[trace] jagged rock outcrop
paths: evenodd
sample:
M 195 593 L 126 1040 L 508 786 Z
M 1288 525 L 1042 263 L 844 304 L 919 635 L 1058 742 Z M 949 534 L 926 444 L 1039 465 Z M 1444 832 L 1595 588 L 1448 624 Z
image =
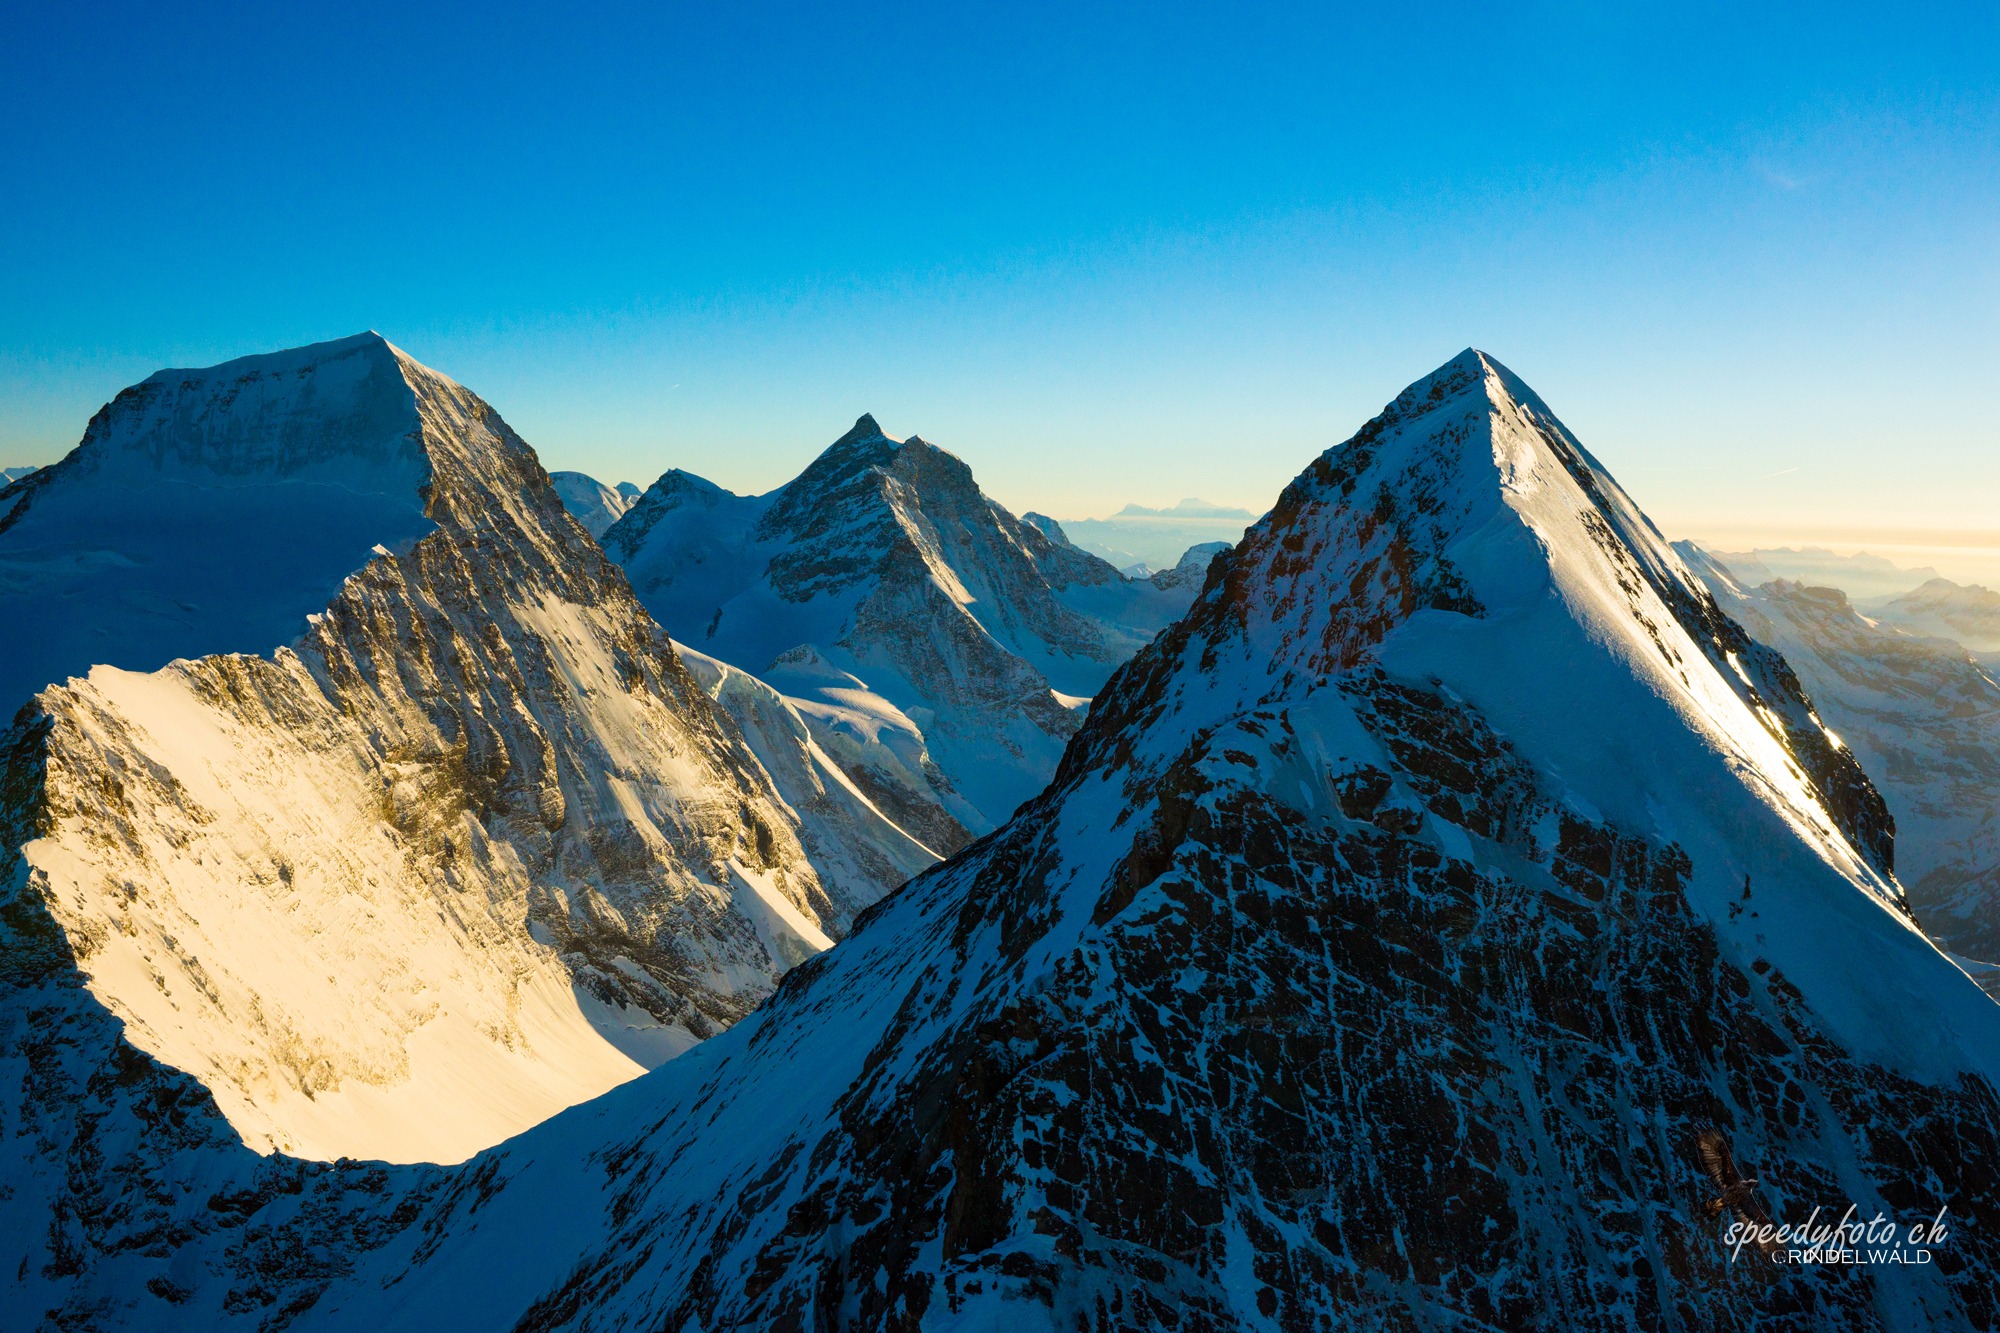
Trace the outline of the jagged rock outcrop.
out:
M 815 736 L 878 805 L 933 846 L 949 851 L 995 826 L 1046 782 L 1089 697 L 1115 668 L 1185 607 L 1194 590 L 1125 579 L 1106 563 L 1014 516 L 982 494 L 964 462 L 919 438 L 896 441 L 865 416 L 791 483 L 764 496 L 741 497 L 677 469 L 662 476 L 604 538 L 644 602 L 678 640 L 777 685 L 815 729 Z
M 1897 870 L 1917 919 L 1934 938 L 1959 955 L 1990 963 L 2000 960 L 2000 684 L 1957 643 L 1908 633 L 1857 612 L 1843 592 L 1780 579 L 1750 588 L 1737 581 L 1729 568 L 1686 542 L 1675 547 L 1705 581 L 1723 607 L 1761 642 L 1777 648 L 1796 669 L 1818 712 L 1876 782 L 1895 820 Z
M 76 985 L 124 1025 L 100 1060 L 131 1058 L 123 1044 L 192 1077 L 232 1129 L 258 1151 L 453 1161 L 638 1073 L 744 1016 L 859 910 L 933 858 L 897 833 L 877 856 L 864 833 L 820 873 L 800 836 L 827 848 L 834 832 L 794 809 L 631 593 L 623 574 L 564 512 L 533 452 L 478 398 L 371 335 L 204 370 L 169 371 L 120 396 L 64 461 L 9 490 L 16 533 L 62 536 L 64 517 L 114 511 L 142 492 L 161 507 L 237 511 L 247 495 L 292 502 L 294 518 L 343 486 L 362 499 L 299 540 L 325 564 L 355 552 L 351 575 L 308 617 L 288 584 L 264 605 L 211 614 L 207 593 L 176 627 L 211 652 L 149 673 L 102 667 L 39 694 L 15 721 L 0 895 L 22 931 L 47 937 L 77 973 Z M 88 589 L 114 588 L 121 567 L 156 587 L 146 561 L 177 515 L 133 533 L 136 555 L 103 563 Z M 98 524 L 77 545 L 119 554 L 122 534 Z M 262 626 L 268 656 L 215 652 Z M 371 556 L 364 518 L 384 518 Z

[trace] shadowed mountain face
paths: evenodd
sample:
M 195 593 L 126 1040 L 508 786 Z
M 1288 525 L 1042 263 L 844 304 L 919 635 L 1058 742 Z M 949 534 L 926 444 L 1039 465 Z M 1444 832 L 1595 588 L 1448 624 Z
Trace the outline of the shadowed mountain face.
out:
M 90 1079 L 137 1049 L 191 1076 L 244 1142 L 307 1156 L 456 1160 L 638 1073 L 735 1021 L 764 999 L 782 972 L 829 943 L 862 907 L 936 858 L 852 799 L 802 809 L 789 804 L 594 542 L 565 514 L 532 452 L 478 397 L 367 336 L 155 378 L 106 407 L 71 457 L 31 478 L 10 531 L 58 547 L 75 518 L 76 548 L 106 551 L 88 586 L 147 589 L 170 574 L 197 610 L 217 604 L 151 544 L 181 516 L 126 532 L 104 529 L 101 516 L 140 497 L 214 516 L 213 497 L 313 496 L 364 479 L 336 544 L 316 528 L 296 535 L 322 564 L 351 563 L 310 616 L 290 583 L 264 603 L 174 623 L 209 647 L 257 648 L 270 655 L 208 655 L 143 672 L 103 667 L 37 696 L 10 733 L 0 914 L 78 974 L 61 1007 L 100 1005 L 124 1024 L 121 1038 L 85 1047 L 60 1076 L 23 1044 L 6 1048 L 40 1079 Z M 16 1042 L 35 1042 L 35 986 L 9 997 Z M 254 587 L 247 574 L 214 590 L 227 601 Z
M 1699 571 L 1721 604 L 1762 642 L 1777 647 L 1796 668 L 1821 717 L 1837 732 L 1880 786 L 1896 824 L 1897 869 L 1919 922 L 1939 942 L 1960 955 L 1990 963 L 2000 960 L 2000 683 L 1958 643 L 1905 631 L 1857 612 L 1843 592 L 1780 579 L 1748 587 L 1727 568 L 1689 544 L 1678 544 L 1691 567 Z
M 235 651 L 264 652 L 296 637 L 379 545 L 401 551 L 431 528 L 420 493 L 431 475 L 413 399 L 377 337 L 364 335 L 307 349 L 245 359 L 206 370 L 167 370 L 125 391 L 93 418 L 81 446 L 55 465 L 28 473 L 0 490 L 0 623 L 9 626 L 9 642 L 0 656 L 0 713 L 10 717 L 36 691 L 102 664 L 150 672 L 176 658 Z
M 1046 783 L 1089 695 L 1192 599 L 1193 588 L 1134 581 L 985 498 L 964 462 L 918 438 L 892 440 L 865 416 L 793 481 L 765 496 L 740 497 L 678 470 L 665 474 L 605 537 L 608 552 L 624 566 L 642 600 L 678 641 L 766 680 L 790 699 L 820 744 L 886 813 L 945 852 L 994 827 Z

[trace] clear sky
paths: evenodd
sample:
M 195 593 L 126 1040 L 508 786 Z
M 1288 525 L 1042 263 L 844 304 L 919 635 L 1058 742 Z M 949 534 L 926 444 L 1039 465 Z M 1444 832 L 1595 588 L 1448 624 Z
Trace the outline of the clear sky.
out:
M 1406 383 L 1471 343 L 1531 382 L 1668 530 L 1746 539 L 1950 529 L 1955 544 L 2000 542 L 2000 6 L 1691 5 L 1167 6 L 776 6 L 66 5 L 18 0 L 0 24 L 0 464 L 54 460 L 116 390 L 161 366 L 199 364 L 373 328 L 491 400 L 551 465 L 642 482 L 679 465 L 746 492 L 780 484 L 863 411 L 957 451 L 1003 503 L 1072 516 L 1196 496 L 1260 509 L 1317 451 L 1343 438 Z

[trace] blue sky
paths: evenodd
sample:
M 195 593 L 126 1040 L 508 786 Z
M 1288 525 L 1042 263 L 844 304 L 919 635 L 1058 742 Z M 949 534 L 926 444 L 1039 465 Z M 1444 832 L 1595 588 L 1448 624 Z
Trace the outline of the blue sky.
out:
M 515 7 L 11 6 L 0 47 L 0 464 L 60 457 L 102 401 L 159 366 L 197 364 L 373 328 L 485 396 L 556 466 L 641 482 L 681 465 L 741 491 L 778 485 L 864 411 L 958 451 L 1002 502 L 1071 516 L 1195 495 L 1255 507 L 1414 378 L 1471 343 L 1530 381 L 1670 532 L 1745 536 L 1945 529 L 1953 542 L 2000 541 L 2000 7 L 1437 5 L 1412 18 L 1353 8 L 875 6 L 862 15 L 801 7 Z

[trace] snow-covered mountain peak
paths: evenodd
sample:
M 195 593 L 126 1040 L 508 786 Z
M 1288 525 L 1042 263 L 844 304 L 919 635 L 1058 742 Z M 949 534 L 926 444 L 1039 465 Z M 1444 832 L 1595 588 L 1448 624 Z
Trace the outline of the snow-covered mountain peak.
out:
M 67 457 L 8 486 L 0 503 L 0 620 L 38 627 L 0 659 L 0 714 L 8 715 L 35 690 L 102 664 L 149 671 L 173 659 L 226 651 L 267 652 L 292 639 L 378 547 L 402 551 L 434 527 L 428 512 L 440 464 L 425 428 L 427 396 L 440 402 L 464 391 L 410 361 L 378 335 L 364 334 L 288 351 L 242 358 L 209 368 L 164 370 L 122 392 L 94 416 L 80 443 Z
M 90 474 L 139 486 L 166 477 L 187 476 L 209 485 L 260 479 L 296 478 L 334 480 L 351 488 L 413 491 L 425 474 L 415 403 L 402 369 L 407 359 L 378 334 L 367 333 L 311 346 L 236 359 L 208 368 L 162 370 L 122 392 L 94 417 L 82 443 L 68 458 L 39 474 L 40 487 Z
M 1161 587 L 1125 579 L 1107 563 L 1022 521 L 984 495 L 965 460 L 917 436 L 895 441 L 865 415 L 790 482 L 762 496 L 739 496 L 679 471 L 664 474 L 603 539 L 651 611 L 682 642 L 790 690 L 809 687 L 806 675 L 788 668 L 793 651 L 808 644 L 840 677 L 809 684 L 810 697 L 794 699 L 850 773 L 915 828 L 921 807 L 939 804 L 962 829 L 936 825 L 925 836 L 932 847 L 957 846 L 966 828 L 982 833 L 1045 784 L 1085 702 L 1117 666 L 1188 604 L 1194 586 Z M 892 798 L 891 789 L 915 784 L 915 804 Z
M 611 561 L 569 515 L 531 448 L 483 400 L 372 334 L 288 353 L 156 376 L 107 407 L 73 459 L 109 458 L 127 472 L 61 465 L 0 540 L 1 611 L 36 630 L 6 662 L 41 692 L 10 738 L 0 895 L 21 894 L 72 949 L 82 976 L 67 993 L 81 1014 L 122 1019 L 124 1042 L 191 1076 L 247 1143 L 324 1157 L 458 1158 L 688 1047 L 753 1009 L 783 971 L 841 932 L 855 913 L 935 857 L 837 779 L 760 690 L 692 674 Z M 746 746 L 729 707 L 782 733 L 792 768 L 772 774 Z M 860 833 L 817 868 L 833 820 Z M 78 633 L 79 607 L 101 611 L 100 634 Z M 30 645 L 69 653 L 48 676 Z M 163 474 L 141 488 L 121 483 L 155 462 Z M 359 490 L 371 467 L 401 484 Z
M 861 417 L 854 428 L 823 451 L 799 476 L 775 493 L 757 529 L 761 538 L 815 537 L 840 524 L 902 517 L 912 508 L 960 511 L 987 506 L 970 469 L 960 458 L 914 435 L 899 441 L 883 434 L 870 416 Z
M 594 537 L 601 538 L 631 506 L 641 493 L 627 482 L 614 487 L 584 473 L 575 471 L 557 471 L 550 474 L 551 482 L 567 510 Z
M 1232 692 L 1247 706 L 1376 660 L 1430 671 L 1430 665 L 1483 654 L 1512 665 L 1489 673 L 1487 689 L 1546 690 L 1554 660 L 1605 662 L 1603 706 L 1614 709 L 1632 688 L 1672 705 L 1710 745 L 1766 775 L 1771 796 L 1801 821 L 1821 824 L 1882 876 L 1891 866 L 1890 821 L 1879 797 L 1854 761 L 1820 725 L 1787 666 L 1720 613 L 1709 593 L 1616 482 L 1519 378 L 1482 351 L 1469 349 L 1410 386 L 1348 442 L 1327 451 L 1286 490 L 1267 519 L 1251 530 L 1188 618 L 1187 632 L 1203 640 L 1205 664 L 1239 663 L 1189 682 L 1192 689 Z M 1579 730 L 1561 741 L 1575 763 L 1614 766 Z M 1886 899 L 1899 896 L 1888 880 L 1876 881 Z

